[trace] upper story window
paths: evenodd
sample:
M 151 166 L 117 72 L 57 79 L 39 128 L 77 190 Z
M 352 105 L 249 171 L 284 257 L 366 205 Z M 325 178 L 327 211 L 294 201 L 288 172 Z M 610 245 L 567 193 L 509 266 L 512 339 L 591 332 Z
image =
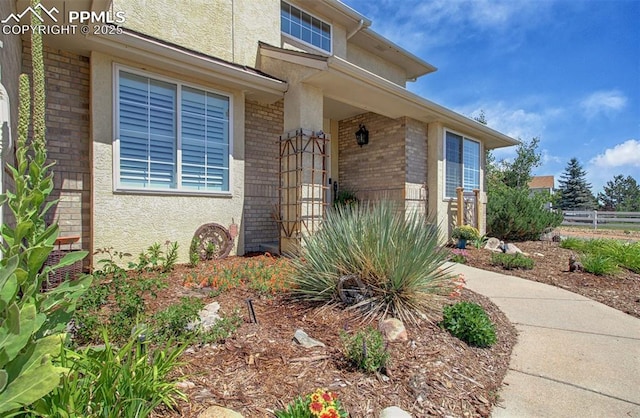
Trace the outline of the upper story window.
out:
M 448 131 L 447 130 L 445 135 L 446 175 L 445 197 L 450 198 L 456 197 L 456 189 L 461 186 L 467 191 L 480 188 L 480 143 L 476 141 Z
M 331 54 L 331 26 L 323 21 L 283 1 L 281 3 L 281 32 L 298 40 L 327 52 Z
M 211 192 L 229 192 L 230 130 L 229 97 L 180 83 L 118 69 L 116 92 L 116 180 L 117 188 L 156 191 Z

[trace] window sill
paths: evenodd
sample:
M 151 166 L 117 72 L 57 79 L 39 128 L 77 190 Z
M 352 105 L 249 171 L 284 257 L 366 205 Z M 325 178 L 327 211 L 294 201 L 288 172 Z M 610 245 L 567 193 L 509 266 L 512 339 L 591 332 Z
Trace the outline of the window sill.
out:
M 161 196 L 176 196 L 199 197 L 233 198 L 233 194 L 230 192 L 220 192 L 200 191 L 178 190 L 154 190 L 140 189 L 118 188 L 113 190 L 113 193 L 119 195 L 138 195 Z

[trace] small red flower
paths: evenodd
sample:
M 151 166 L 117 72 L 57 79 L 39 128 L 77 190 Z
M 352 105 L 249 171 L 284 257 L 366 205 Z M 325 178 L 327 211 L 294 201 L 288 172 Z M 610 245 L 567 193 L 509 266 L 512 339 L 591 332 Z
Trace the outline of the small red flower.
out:
M 317 414 L 323 410 L 323 406 L 322 403 L 318 402 L 311 402 L 309 406 L 310 411 Z

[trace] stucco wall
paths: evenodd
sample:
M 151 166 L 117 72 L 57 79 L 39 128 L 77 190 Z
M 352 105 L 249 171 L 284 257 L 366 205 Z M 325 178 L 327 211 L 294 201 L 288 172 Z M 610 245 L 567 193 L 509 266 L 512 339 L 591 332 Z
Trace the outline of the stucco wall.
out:
M 456 222 L 457 208 L 455 199 L 445 198 L 445 183 L 444 134 L 446 127 L 439 123 L 430 123 L 428 126 L 428 151 L 429 157 L 428 176 L 427 180 L 428 186 L 428 207 L 429 213 L 437 213 L 439 222 L 441 226 L 442 238 L 444 241 L 451 232 Z M 483 186 L 485 166 L 485 160 L 483 157 L 485 153 L 484 144 L 481 143 L 481 147 L 480 151 L 481 159 L 480 186 L 481 186 L 480 201 L 480 231 L 483 235 L 486 231 L 486 191 Z
M 207 84 L 206 80 L 187 80 L 203 87 L 226 92 L 232 96 L 232 120 L 233 144 L 230 162 L 231 174 L 231 192 L 229 196 L 126 193 L 114 192 L 113 181 L 113 83 L 113 58 L 94 52 L 91 57 L 91 95 L 93 99 L 91 112 L 92 124 L 94 177 L 93 186 L 94 214 L 94 248 L 113 247 L 117 250 L 137 254 L 155 242 L 179 241 L 179 262 L 187 261 L 190 242 L 196 229 L 203 224 L 213 222 L 228 226 L 233 222 L 242 226 L 242 207 L 244 196 L 244 97 L 242 92 L 225 90 L 224 86 Z M 180 75 L 145 66 L 145 70 L 181 81 Z M 242 229 L 236 241 L 239 254 L 243 252 Z M 117 61 L 134 68 L 138 67 L 137 63 Z
M 390 62 L 376 56 L 353 44 L 349 44 L 347 51 L 347 60 L 352 63 L 377 75 L 403 87 L 406 87 L 406 74 L 404 70 Z
M 280 2 L 276 0 L 263 1 L 247 0 L 190 0 L 187 5 L 183 0 L 113 0 L 114 11 L 124 11 L 126 21 L 123 26 L 188 48 L 232 62 L 255 67 L 259 40 L 274 45 L 278 45 L 280 41 Z
M 339 159 L 338 166 L 339 170 L 340 188 L 357 192 L 358 197 L 363 200 L 378 200 L 382 199 L 398 201 L 404 201 L 406 155 L 405 150 L 405 118 L 392 119 L 373 113 L 366 113 L 340 121 L 338 130 L 339 138 Z M 359 147 L 356 142 L 355 134 L 360 124 L 364 124 L 369 132 L 369 144 Z
M 279 171 L 279 146 L 277 142 L 283 131 L 283 123 L 284 117 L 283 100 L 271 105 L 265 105 L 252 101 L 247 101 L 245 105 L 246 113 L 245 137 L 246 141 L 245 160 L 245 192 L 244 215 L 245 247 L 246 251 L 258 251 L 262 249 L 261 244 L 277 243 L 279 236 L 278 226 L 273 215 L 278 203 Z

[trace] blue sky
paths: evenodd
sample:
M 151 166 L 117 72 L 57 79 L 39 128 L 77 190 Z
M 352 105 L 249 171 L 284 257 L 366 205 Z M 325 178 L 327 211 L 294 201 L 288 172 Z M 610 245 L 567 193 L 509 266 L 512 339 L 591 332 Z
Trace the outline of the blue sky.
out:
M 640 0 L 342 0 L 348 5 L 373 21 L 372 29 L 438 68 L 437 72 L 424 76 L 407 87 L 412 91 L 467 116 L 476 116 L 483 109 L 489 126 L 517 139 L 539 138 L 544 163 L 533 174 L 556 176 L 556 185 L 569 160 L 576 156 L 586 172 L 595 194 L 616 174 L 630 175 L 640 182 L 640 23 Z M 515 148 L 494 152 L 497 158 L 512 158 Z

